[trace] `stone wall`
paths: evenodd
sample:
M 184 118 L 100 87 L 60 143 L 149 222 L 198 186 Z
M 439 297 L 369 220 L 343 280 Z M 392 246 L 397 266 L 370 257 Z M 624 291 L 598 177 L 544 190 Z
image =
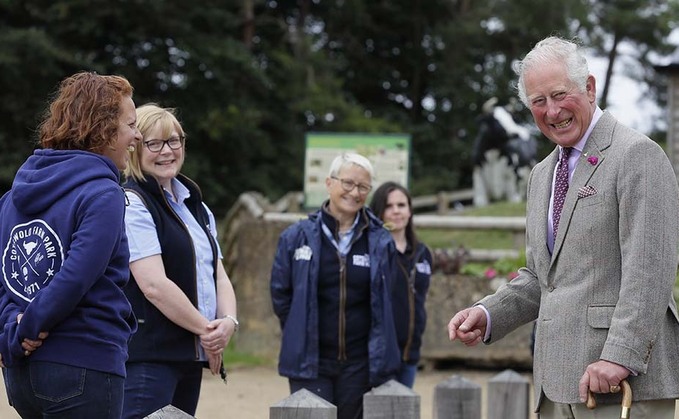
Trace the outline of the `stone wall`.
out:
M 532 365 L 532 358 L 530 346 L 532 323 L 523 326 L 491 345 L 480 344 L 471 348 L 467 347 L 458 341 L 450 342 L 448 338 L 447 326 L 451 318 L 457 311 L 471 305 L 486 295 L 493 292 L 490 281 L 484 278 L 461 275 L 445 275 L 441 273 L 436 273 L 432 276 L 426 304 L 428 319 L 427 327 L 423 339 L 423 344 L 421 353 L 424 364 L 452 363 L 478 367 L 497 368 L 530 369 Z
M 229 275 L 236 292 L 238 307 L 238 316 L 241 324 L 241 328 L 236 338 L 236 347 L 239 351 L 274 359 L 278 356 L 281 336 L 280 325 L 272 309 L 269 286 L 271 269 L 279 235 L 289 224 L 268 222 L 258 219 L 253 219 L 240 225 L 236 243 L 236 256 L 232 258 L 232 266 L 228 267 Z

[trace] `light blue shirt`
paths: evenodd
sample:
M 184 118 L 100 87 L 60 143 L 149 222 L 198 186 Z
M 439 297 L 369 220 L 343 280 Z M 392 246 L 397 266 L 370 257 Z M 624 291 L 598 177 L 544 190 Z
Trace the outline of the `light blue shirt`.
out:
M 336 241 L 333 234 L 330 229 L 325 223 L 322 223 L 322 228 L 325 235 L 330 240 L 333 245 L 343 257 L 347 255 L 350 250 L 351 246 L 351 242 L 353 238 L 354 234 L 354 227 L 358 224 L 360 212 L 359 214 L 358 212 L 350 229 L 346 233 L 339 236 L 339 242 Z
M 188 230 L 193 242 L 196 263 L 197 281 L 198 311 L 209 320 L 216 319 L 217 300 L 212 251 L 209 240 L 205 233 L 184 202 L 190 195 L 189 190 L 176 179 L 172 179 L 172 188 L 178 202 L 174 202 L 170 193 L 165 191 L 166 198 L 171 207 L 183 222 Z M 136 193 L 126 192 L 129 202 L 126 208 L 125 222 L 130 254 L 130 263 L 144 258 L 162 253 L 154 221 L 149 211 Z M 203 204 L 208 214 L 209 220 L 208 228 L 213 237 L 217 241 L 216 223 L 212 212 Z M 202 347 L 200 347 L 200 357 L 202 361 L 207 359 Z M 222 259 L 222 253 L 217 245 L 218 255 Z

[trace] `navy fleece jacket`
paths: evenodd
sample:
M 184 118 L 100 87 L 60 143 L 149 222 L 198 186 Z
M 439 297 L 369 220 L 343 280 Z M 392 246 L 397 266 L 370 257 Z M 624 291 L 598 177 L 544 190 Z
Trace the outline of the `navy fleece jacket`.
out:
M 129 279 L 128 251 L 124 225 L 125 196 L 119 184 L 119 172 L 111 160 L 104 156 L 84 151 L 44 149 L 35 151 L 20 168 L 15 177 L 12 188 L 0 201 L 0 244 L 2 251 L 2 277 L 0 281 L 0 353 L 7 368 L 27 360 L 49 361 L 116 374 L 124 377 L 128 341 L 136 326 L 129 302 L 121 289 Z M 41 346 L 26 358 L 21 343 L 24 338 L 35 339 L 42 330 L 50 333 Z M 18 313 L 24 313 L 21 321 L 17 324 Z

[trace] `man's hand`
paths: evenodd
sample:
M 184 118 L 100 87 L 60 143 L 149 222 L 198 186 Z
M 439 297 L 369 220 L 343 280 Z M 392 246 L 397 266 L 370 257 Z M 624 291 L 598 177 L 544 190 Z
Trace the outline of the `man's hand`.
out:
M 486 331 L 487 321 L 485 311 L 478 307 L 472 307 L 462 310 L 454 315 L 448 325 L 449 340 L 453 341 L 458 339 L 467 346 L 474 346 L 483 340 Z
M 594 393 L 608 393 L 620 391 L 620 382 L 630 375 L 630 370 L 624 366 L 605 360 L 599 360 L 587 366 L 587 367 L 579 383 L 579 395 L 580 399 L 583 403 L 587 400 L 588 390 Z M 612 386 L 615 391 L 610 390 Z

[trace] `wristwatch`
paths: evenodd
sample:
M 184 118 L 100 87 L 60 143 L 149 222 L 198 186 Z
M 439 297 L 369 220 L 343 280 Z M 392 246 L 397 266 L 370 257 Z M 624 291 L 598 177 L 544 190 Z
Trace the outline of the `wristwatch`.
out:
M 221 318 L 227 318 L 231 320 L 234 324 L 235 325 L 234 330 L 236 332 L 238 331 L 240 326 L 239 322 L 236 317 L 233 316 L 229 314 L 225 315 Z

